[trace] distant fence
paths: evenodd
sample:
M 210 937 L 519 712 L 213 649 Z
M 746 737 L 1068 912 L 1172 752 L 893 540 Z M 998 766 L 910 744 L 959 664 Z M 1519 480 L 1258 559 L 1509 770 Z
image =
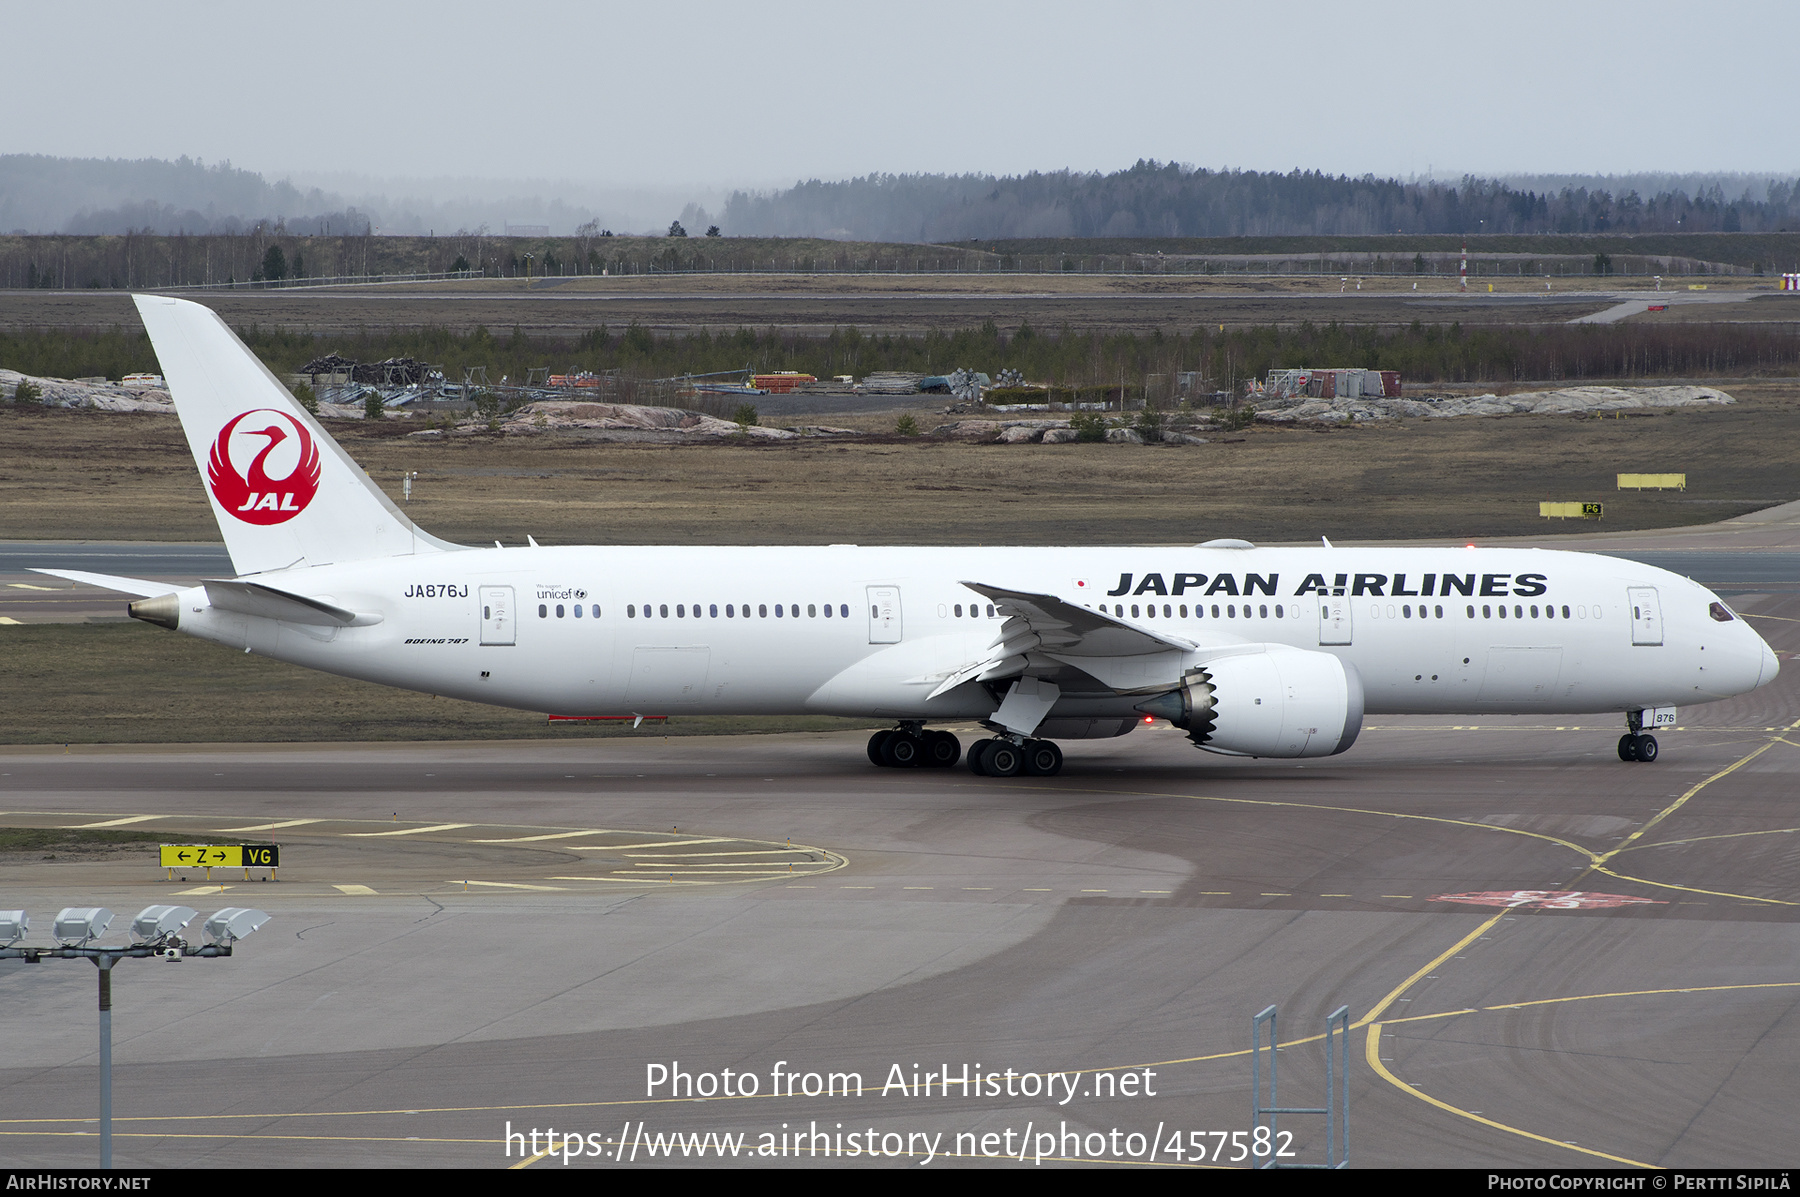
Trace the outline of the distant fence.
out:
M 267 290 L 315 287 L 479 278 L 486 276 L 484 269 L 442 272 L 339 276 L 274 280 L 179 284 L 150 288 L 157 291 L 242 289 Z

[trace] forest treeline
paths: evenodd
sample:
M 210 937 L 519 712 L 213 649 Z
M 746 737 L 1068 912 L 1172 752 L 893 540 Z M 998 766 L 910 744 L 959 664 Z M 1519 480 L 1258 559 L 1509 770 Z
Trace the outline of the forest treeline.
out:
M 621 371 L 629 378 L 650 379 L 738 370 L 796 370 L 822 377 L 890 370 L 942 373 L 965 367 L 992 373 L 1015 367 L 1031 382 L 1072 388 L 1120 385 L 1142 388 L 1149 377 L 1196 370 L 1222 390 L 1278 367 L 1351 367 L 1398 370 L 1409 385 L 1440 383 L 1582 382 L 1676 377 L 1711 378 L 1800 373 L 1800 334 L 1788 326 L 1737 323 L 1562 325 L 1534 328 L 1422 324 L 1390 329 L 1333 324 L 1111 334 L 1021 327 L 1009 335 L 990 321 L 978 326 L 913 335 L 866 334 L 850 327 L 823 335 L 777 330 L 661 335 L 634 324 L 621 329 L 596 328 L 577 336 L 536 336 L 522 330 L 461 332 L 438 328 L 366 332 L 356 337 L 243 327 L 237 332 L 279 377 L 292 374 L 308 361 L 331 351 L 363 363 L 408 356 L 441 366 L 449 379 L 461 380 L 465 366 L 483 366 L 490 381 L 526 379 L 529 369 Z M 146 335 L 141 330 L 114 329 L 0 332 L 0 367 L 47 377 L 111 376 L 158 369 Z
M 730 236 L 828 236 L 859 240 L 928 242 L 1005 239 L 1278 236 L 1282 235 L 1719 232 L 1800 230 L 1800 179 L 1766 184 L 1761 197 L 1727 195 L 1717 182 L 1689 194 L 1680 188 L 1648 195 L 1575 187 L 1534 192 L 1471 176 L 1458 183 L 1413 182 L 1295 170 L 1289 173 L 1205 169 L 1146 160 L 1112 174 L 1063 171 L 1002 177 L 983 175 L 872 175 L 841 181 L 810 181 L 773 193 L 734 192 L 720 222 Z
M 1045 239 L 925 245 L 782 237 L 617 236 L 588 225 L 572 236 L 497 237 L 474 231 L 431 237 L 299 233 L 279 223 L 257 225 L 240 233 L 0 236 L 0 289 L 140 289 L 227 284 L 305 285 L 327 278 L 359 283 L 415 274 L 471 270 L 492 278 L 688 272 L 849 273 L 1043 272 L 1121 274 L 1456 274 L 1463 238 L 1433 234 L 1345 237 Z M 1472 277 L 1521 276 L 1775 274 L 1800 268 L 1800 233 L 1503 235 L 1467 239 Z

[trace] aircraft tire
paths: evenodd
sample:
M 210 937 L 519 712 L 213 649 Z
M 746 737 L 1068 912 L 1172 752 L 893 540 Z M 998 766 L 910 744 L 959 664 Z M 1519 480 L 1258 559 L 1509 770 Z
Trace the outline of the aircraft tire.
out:
M 895 731 L 883 742 L 882 753 L 884 763 L 894 768 L 914 768 L 925 762 L 924 744 L 921 738 L 903 731 Z
M 1063 755 L 1059 747 L 1051 741 L 1038 739 L 1026 741 L 1023 752 L 1022 771 L 1028 775 L 1042 777 L 1053 776 L 1060 772 L 1063 762 Z
M 1628 733 L 1620 738 L 1618 745 L 1618 754 L 1621 761 L 1633 762 L 1638 760 L 1637 749 L 1637 737 Z
M 987 776 L 1000 777 L 1009 777 L 1017 775 L 1023 768 L 1025 753 L 1008 740 L 993 740 L 987 742 L 988 747 L 983 757 L 983 771 Z
M 872 763 L 878 766 L 886 766 L 888 762 L 884 758 L 883 747 L 888 737 L 894 734 L 894 730 L 881 730 L 876 732 L 870 737 L 867 750 L 869 759 Z
M 1643 763 L 1653 763 L 1659 755 L 1659 747 L 1654 735 L 1643 734 L 1636 737 L 1635 756 L 1636 760 Z
M 971 772 L 979 776 L 987 776 L 984 764 L 987 750 L 992 741 L 979 740 L 970 747 L 966 757 L 967 765 Z
M 936 768 L 950 768 L 955 766 L 962 757 L 961 743 L 950 732 L 932 731 L 925 734 L 925 766 Z

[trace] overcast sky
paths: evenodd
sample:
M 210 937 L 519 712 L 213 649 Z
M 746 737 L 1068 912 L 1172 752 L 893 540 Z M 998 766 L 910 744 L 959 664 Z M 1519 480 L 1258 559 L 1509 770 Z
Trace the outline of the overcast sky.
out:
M 1800 2 L 1692 3 L 1346 3 L 897 2 L 616 4 L 559 2 L 392 4 L 323 0 L 291 5 L 94 3 L 0 5 L 0 39 L 11 67 L 0 103 L 0 151 L 87 157 L 198 157 L 303 180 L 321 175 L 565 179 L 602 187 L 765 187 L 878 172 L 1116 170 L 1144 157 L 1210 166 L 1397 176 L 1653 170 L 1800 171 L 1800 121 L 1793 116 Z

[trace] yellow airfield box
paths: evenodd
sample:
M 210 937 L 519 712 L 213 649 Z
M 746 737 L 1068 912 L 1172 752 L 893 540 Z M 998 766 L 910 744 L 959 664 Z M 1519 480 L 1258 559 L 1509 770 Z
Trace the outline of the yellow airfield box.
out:
M 1539 505 L 1541 518 L 1586 518 L 1599 519 L 1603 518 L 1603 503 L 1541 501 Z
M 1617 489 L 1674 489 L 1684 491 L 1686 486 L 1686 473 L 1618 473 L 1617 478 Z

